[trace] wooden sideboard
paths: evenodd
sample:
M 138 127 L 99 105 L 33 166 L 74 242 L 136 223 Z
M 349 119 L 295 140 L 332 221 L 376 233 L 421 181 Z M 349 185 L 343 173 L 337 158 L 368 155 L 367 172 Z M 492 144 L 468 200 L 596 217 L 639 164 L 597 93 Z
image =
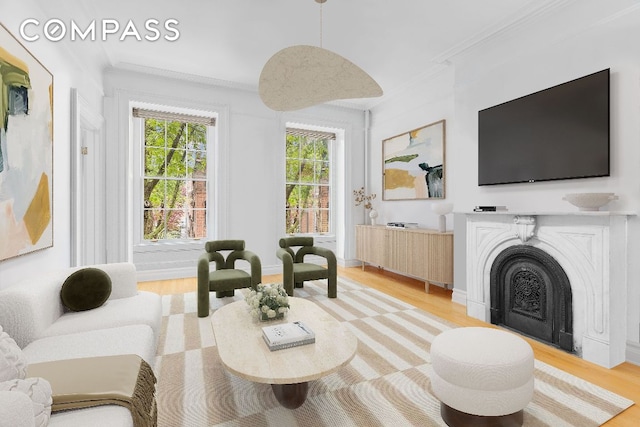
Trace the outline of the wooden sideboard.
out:
M 356 258 L 364 263 L 370 264 L 423 280 L 425 281 L 425 289 L 428 293 L 430 282 L 442 284 L 446 288 L 453 285 L 453 232 L 440 233 L 436 230 L 415 228 L 396 228 L 384 226 L 356 225 Z

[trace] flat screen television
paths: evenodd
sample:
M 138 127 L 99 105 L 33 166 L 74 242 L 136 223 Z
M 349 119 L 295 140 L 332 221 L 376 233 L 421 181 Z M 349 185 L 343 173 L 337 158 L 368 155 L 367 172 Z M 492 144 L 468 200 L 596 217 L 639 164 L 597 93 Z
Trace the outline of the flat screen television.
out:
M 609 102 L 610 70 L 606 69 L 523 97 L 479 111 L 478 116 L 478 186 L 490 185 L 610 176 L 610 135 Z

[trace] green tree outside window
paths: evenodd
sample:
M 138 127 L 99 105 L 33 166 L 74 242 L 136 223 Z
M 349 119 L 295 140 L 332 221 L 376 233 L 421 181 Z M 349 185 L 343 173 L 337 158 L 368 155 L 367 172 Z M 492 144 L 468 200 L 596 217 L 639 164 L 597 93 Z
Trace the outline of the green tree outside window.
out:
M 331 199 L 330 166 L 330 140 L 287 134 L 286 139 L 286 213 L 286 234 L 320 234 L 330 232 L 330 203 Z
M 144 161 L 143 192 L 143 236 L 144 240 L 203 238 L 207 236 L 206 210 L 207 190 L 207 126 L 188 122 L 162 120 L 145 118 L 143 157 Z

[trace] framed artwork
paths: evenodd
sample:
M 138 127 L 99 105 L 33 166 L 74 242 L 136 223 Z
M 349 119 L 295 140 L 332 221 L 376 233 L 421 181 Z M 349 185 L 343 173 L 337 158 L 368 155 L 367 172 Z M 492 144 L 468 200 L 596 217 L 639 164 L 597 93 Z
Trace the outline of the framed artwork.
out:
M 0 23 L 0 120 L 0 261 L 53 246 L 53 200 L 52 195 L 53 151 L 53 75 Z
M 383 200 L 443 199 L 445 195 L 445 179 L 444 170 L 445 148 L 445 119 L 387 139 L 382 141 L 383 157 Z

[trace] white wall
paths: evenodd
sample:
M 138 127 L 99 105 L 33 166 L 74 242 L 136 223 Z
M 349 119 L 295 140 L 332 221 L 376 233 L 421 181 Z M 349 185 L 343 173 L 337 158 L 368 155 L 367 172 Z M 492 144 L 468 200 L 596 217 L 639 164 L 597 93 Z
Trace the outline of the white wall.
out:
M 372 203 L 378 213 L 377 224 L 383 224 L 390 222 L 414 222 L 425 228 L 438 228 L 438 216 L 431 211 L 431 206 L 443 199 L 421 200 L 384 201 L 382 189 L 383 153 L 382 141 L 428 124 L 444 119 L 446 127 L 445 144 L 445 198 L 449 200 L 456 191 L 451 182 L 450 158 L 456 156 L 456 152 L 451 152 L 452 143 L 455 139 L 454 104 L 454 75 L 452 67 L 443 67 L 438 73 L 418 83 L 371 109 L 371 127 L 368 147 L 367 194 L 375 192 L 376 196 Z M 452 215 L 447 215 L 447 229 L 453 229 Z
M 433 86 L 434 82 L 413 87 L 404 94 L 373 109 L 372 148 L 368 156 L 370 173 L 368 179 L 372 189 L 379 193 L 381 185 L 381 140 L 439 119 L 447 119 L 446 174 L 446 199 L 454 203 L 455 212 L 469 212 L 477 205 L 506 205 L 510 211 L 575 211 L 575 207 L 561 199 L 564 194 L 572 192 L 616 192 L 620 199 L 607 205 L 609 210 L 640 212 L 640 50 L 637 45 L 640 35 L 640 8 L 633 6 L 624 12 L 609 17 L 600 10 L 605 3 L 591 1 L 572 4 L 561 16 L 555 15 L 544 26 L 531 24 L 517 37 L 506 33 L 451 60 L 453 69 L 442 73 L 440 80 L 443 86 Z M 611 68 L 611 177 L 481 187 L 477 186 L 477 116 L 479 110 L 601 70 Z M 637 261 L 640 257 L 640 219 L 633 215 L 629 221 L 630 240 L 619 244 L 627 246 L 628 260 L 627 278 L 629 301 L 627 307 L 628 359 L 640 364 L 640 269 Z M 423 226 L 435 226 L 435 216 L 429 212 L 429 201 L 403 202 L 378 202 L 376 208 L 382 213 L 383 221 L 398 220 L 418 222 Z M 457 290 L 466 291 L 464 229 L 464 215 L 456 214 L 455 228 L 454 285 Z M 595 25 L 577 27 L 575 18 L 582 13 L 602 13 Z
M 135 247 L 131 238 L 133 215 L 131 191 L 132 181 L 130 122 L 128 115 L 130 103 L 134 101 L 219 112 L 217 127 L 220 163 L 216 175 L 221 176 L 215 187 L 219 215 L 214 220 L 218 238 L 245 239 L 247 248 L 262 258 L 263 274 L 281 273 L 281 263 L 275 255 L 279 238 L 284 235 L 284 145 L 285 123 L 290 122 L 345 129 L 345 142 L 338 148 L 344 159 L 341 180 L 347 188 L 357 188 L 363 184 L 364 111 L 333 106 L 322 106 L 291 113 L 277 113 L 265 107 L 256 92 L 223 86 L 218 82 L 203 79 L 198 81 L 127 70 L 109 69 L 105 75 L 106 98 L 105 113 L 107 120 L 107 203 L 109 207 L 108 230 L 118 230 L 109 234 L 107 245 L 107 260 L 111 262 L 128 260 L 136 263 L 141 279 L 195 276 L 198 256 L 203 252 L 204 241 L 188 244 Z M 334 236 L 325 239 L 325 244 L 333 249 L 342 264 L 350 264 L 355 256 L 353 221 L 361 212 L 347 202 L 345 194 L 351 199 L 351 191 L 346 191 L 338 202 L 339 207 L 349 206 L 345 215 L 340 215 L 338 239 L 345 239 L 339 245 Z
M 23 0 L 19 2 L 4 0 L 0 0 L 1 22 L 54 76 L 54 118 L 52 195 L 53 199 L 53 247 L 0 262 L 0 289 L 9 286 L 18 280 L 28 277 L 43 271 L 70 266 L 70 228 L 70 88 L 76 87 L 97 111 L 101 111 L 101 76 L 96 70 L 87 70 L 61 45 L 42 39 L 35 42 L 22 41 L 19 37 L 19 26 L 24 19 L 33 18 L 43 20 L 47 18 L 33 0 Z

